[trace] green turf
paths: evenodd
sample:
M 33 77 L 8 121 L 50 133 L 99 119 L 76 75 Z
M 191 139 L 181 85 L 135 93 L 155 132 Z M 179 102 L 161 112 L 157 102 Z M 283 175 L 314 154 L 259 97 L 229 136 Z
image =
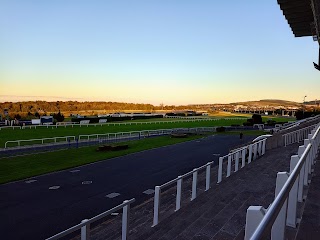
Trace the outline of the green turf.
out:
M 168 136 L 163 136 L 161 137 L 144 139 L 135 141 L 130 141 L 122 144 L 127 144 L 130 146 L 127 150 L 107 152 L 96 152 L 95 150 L 97 146 L 63 150 L 52 152 L 41 153 L 28 155 L 5 158 L 0 158 L 0 184 L 13 181 L 27 178 L 47 173 L 70 168 L 94 162 L 128 154 L 145 150 L 192 140 L 203 137 L 204 136 L 190 136 L 187 138 L 171 138 Z
M 56 127 L 50 127 L 48 128 L 42 127 L 35 129 L 4 129 L 0 130 L 0 148 L 4 147 L 6 141 L 29 139 L 48 138 L 52 137 L 69 136 L 74 136 L 92 134 L 99 134 L 121 132 L 148 130 L 160 129 L 181 128 L 206 127 L 219 126 L 229 126 L 233 124 L 237 124 L 242 125 L 245 120 L 239 120 L 219 118 L 219 120 L 215 121 L 196 121 L 194 122 L 178 121 L 174 123 L 171 123 L 164 120 L 160 121 L 157 119 L 148 120 L 147 123 L 140 124 L 136 125 L 137 121 L 132 121 L 132 125 L 115 124 L 98 126 L 75 126 L 72 128 L 71 126 L 54 128 Z M 274 120 L 279 121 L 287 121 L 291 119 L 286 118 L 273 118 Z M 265 121 L 271 118 L 269 117 L 263 117 L 264 122 Z M 11 144 L 7 146 L 16 146 L 16 144 Z M 141 120 L 137 122 L 143 122 Z M 171 119 L 175 121 L 175 119 Z

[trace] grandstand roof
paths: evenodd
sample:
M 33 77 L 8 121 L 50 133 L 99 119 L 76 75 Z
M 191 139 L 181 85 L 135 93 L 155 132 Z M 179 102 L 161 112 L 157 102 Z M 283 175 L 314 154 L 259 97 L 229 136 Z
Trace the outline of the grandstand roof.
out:
M 320 43 L 320 0 L 277 0 L 278 4 L 279 4 L 281 9 L 291 28 L 293 33 L 297 37 L 312 36 L 315 41 L 318 41 L 319 45 Z

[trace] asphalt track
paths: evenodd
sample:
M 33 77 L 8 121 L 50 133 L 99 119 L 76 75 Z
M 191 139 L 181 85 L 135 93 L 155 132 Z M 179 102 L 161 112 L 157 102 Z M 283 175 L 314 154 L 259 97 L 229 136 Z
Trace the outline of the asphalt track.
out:
M 13 240 L 18 239 L 29 240 L 45 239 L 78 223 L 85 218 L 90 218 L 119 204 L 130 198 L 136 198 L 136 205 L 153 196 L 144 194 L 144 190 L 154 189 L 154 186 L 162 184 L 210 161 L 215 161 L 219 158 L 216 154 L 226 155 L 234 146 L 253 140 L 254 136 L 245 136 L 241 141 L 237 135 L 216 135 L 196 140 L 159 148 L 112 159 L 67 170 L 32 178 L 30 182 L 26 180 L 0 185 L 0 235 L 3 240 Z M 110 198 L 105 196 L 111 193 L 120 193 L 118 197 Z M 92 181 L 91 185 L 82 183 L 86 181 Z M 54 186 L 58 186 L 60 188 L 49 190 Z

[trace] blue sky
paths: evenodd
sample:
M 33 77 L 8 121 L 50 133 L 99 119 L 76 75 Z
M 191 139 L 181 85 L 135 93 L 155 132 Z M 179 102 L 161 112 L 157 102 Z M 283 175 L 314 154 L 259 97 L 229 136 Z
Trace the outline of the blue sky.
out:
M 271 98 L 298 101 L 302 101 L 305 94 L 309 100 L 320 98 L 317 91 L 320 87 L 319 73 L 313 69 L 312 61 L 317 61 L 318 46 L 311 37 L 295 39 L 276 1 L 233 0 L 229 1 L 195 0 L 140 0 L 131 1 L 65 0 L 31 1 L 0 0 L 0 101 L 41 100 L 119 101 L 160 104 L 223 103 Z

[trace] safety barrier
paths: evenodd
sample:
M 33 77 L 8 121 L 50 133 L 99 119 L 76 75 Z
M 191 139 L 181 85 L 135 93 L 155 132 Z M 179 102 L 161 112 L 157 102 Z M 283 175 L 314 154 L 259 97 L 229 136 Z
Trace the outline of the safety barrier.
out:
M 310 133 L 312 129 L 314 129 L 317 124 L 316 124 L 309 126 L 289 133 L 283 135 L 284 141 L 284 146 L 290 145 L 296 143 L 298 143 L 304 139 L 307 138 L 308 134 Z
M 271 239 L 281 240 L 285 238 L 286 225 L 295 228 L 297 227 L 297 203 L 303 201 L 303 187 L 309 185 L 310 181 L 309 177 L 312 172 L 312 167 L 315 163 L 320 143 L 320 124 L 318 124 L 304 140 L 304 145 L 298 147 L 298 155 L 291 156 L 290 167 L 290 173 L 284 172 L 278 172 L 276 181 L 275 198 L 271 205 L 266 210 L 261 206 L 250 206 L 247 210 L 245 235 L 245 239 L 257 240 L 266 239 L 271 235 Z
M 6 141 L 5 144 L 5 148 L 7 148 L 7 145 L 10 143 L 16 143 L 19 148 L 21 145 L 21 143 L 39 142 L 41 144 L 48 143 L 49 140 L 53 140 L 53 143 L 57 143 L 59 141 L 56 141 L 61 139 L 65 141 L 63 142 L 74 141 L 75 141 L 75 136 L 61 136 L 63 137 L 58 137 L 46 138 L 36 139 L 20 140 Z M 46 141 L 48 142 L 45 142 Z
M 130 204 L 134 202 L 135 202 L 135 198 L 128 200 L 125 201 L 121 204 L 113 208 L 94 217 L 90 219 L 85 219 L 81 221 L 82 222 L 72 227 L 53 236 L 46 239 L 47 240 L 56 240 L 68 235 L 76 231 L 81 229 L 81 240 L 89 240 L 90 238 L 90 224 L 102 218 L 106 217 L 119 210 L 122 209 L 122 233 L 121 238 L 122 240 L 126 240 L 128 235 L 129 220 Z
M 61 139 L 66 141 L 63 142 L 69 142 L 76 141 L 80 142 L 87 141 L 96 141 L 101 142 L 115 140 L 120 140 L 140 138 L 144 138 L 148 137 L 166 135 L 170 134 L 174 132 L 195 133 L 215 132 L 217 128 L 213 127 L 200 127 L 198 128 L 185 128 L 163 129 L 151 130 L 135 131 L 129 132 L 111 133 L 99 134 L 79 135 L 78 138 L 75 136 L 67 136 L 47 138 L 32 139 L 24 140 L 11 140 L 5 142 L 5 149 L 8 148 L 8 144 L 17 144 L 13 147 L 19 147 L 23 145 L 20 143 L 25 143 L 38 142 L 38 144 L 43 144 L 48 143 L 49 140 L 53 140 L 52 143 L 56 143 Z
M 170 181 L 159 186 L 155 186 L 154 203 L 154 210 L 153 223 L 152 227 L 156 226 L 159 222 L 159 213 L 161 193 L 161 189 L 166 188 L 169 186 L 176 184 L 177 188 L 176 197 L 176 202 L 175 211 L 178 211 L 181 207 L 182 183 L 184 178 L 188 177 L 192 175 L 192 182 L 191 201 L 197 198 L 197 182 L 199 170 L 200 171 L 204 169 L 206 170 L 205 176 L 206 182 L 205 191 L 209 190 L 210 188 L 211 168 L 214 162 L 208 162 L 208 163 L 198 168 L 193 169 L 193 170 Z M 222 169 L 223 159 L 228 158 L 227 173 L 228 178 L 231 174 L 231 169 L 232 161 L 235 160 L 235 168 L 234 172 L 238 171 L 240 151 L 242 154 L 241 156 L 242 160 L 242 167 L 244 167 L 246 161 L 249 163 L 256 158 L 265 154 L 266 144 L 266 138 L 259 141 L 251 144 L 233 152 L 225 156 L 219 158 L 218 177 L 217 183 L 220 183 L 222 180 Z M 247 155 L 245 154 L 249 148 L 249 154 Z
M 179 123 L 184 122 L 188 122 L 209 121 L 230 120 L 244 120 L 244 118 L 195 118 L 181 117 L 181 120 L 175 121 L 159 121 L 137 122 L 132 121 L 124 122 L 119 122 L 121 123 L 114 122 L 104 123 L 106 122 L 94 123 L 87 123 L 81 124 L 73 122 L 64 122 L 58 123 L 55 125 L 38 125 L 16 126 L 6 126 L 0 127 L 0 131 L 2 129 L 8 128 L 19 129 L 30 129 L 35 128 L 33 129 L 42 128 L 53 128 L 51 129 L 62 127 L 72 127 L 76 126 L 81 127 L 85 126 L 89 127 L 92 126 L 94 127 L 107 125 L 106 126 L 126 125 L 130 125 L 159 124 Z
M 195 169 L 183 175 L 177 177 L 177 178 L 159 186 L 155 186 L 154 203 L 154 212 L 153 223 L 152 227 L 156 226 L 158 224 L 159 220 L 160 196 L 161 198 L 161 189 L 167 187 L 176 183 L 177 184 L 176 205 L 175 211 L 178 211 L 181 207 L 182 184 L 183 178 L 185 178 L 191 175 L 192 175 L 192 195 L 190 200 L 193 201 L 197 196 L 197 180 L 198 172 L 203 169 L 205 168 L 206 170 L 206 186 L 205 191 L 209 190 L 210 186 L 210 172 L 211 166 L 214 162 L 208 162 L 207 164 Z
M 241 158 L 241 168 L 245 167 L 246 162 L 249 164 L 254 160 L 258 158 L 258 156 L 261 156 L 265 154 L 266 148 L 266 142 L 267 138 L 261 140 L 241 148 L 235 150 L 225 156 L 219 157 L 218 178 L 217 184 L 221 182 L 223 177 L 223 163 L 224 159 L 227 159 L 227 170 L 225 176 L 228 177 L 232 174 L 232 165 L 234 165 L 234 172 L 237 172 L 239 169 L 239 163 Z

